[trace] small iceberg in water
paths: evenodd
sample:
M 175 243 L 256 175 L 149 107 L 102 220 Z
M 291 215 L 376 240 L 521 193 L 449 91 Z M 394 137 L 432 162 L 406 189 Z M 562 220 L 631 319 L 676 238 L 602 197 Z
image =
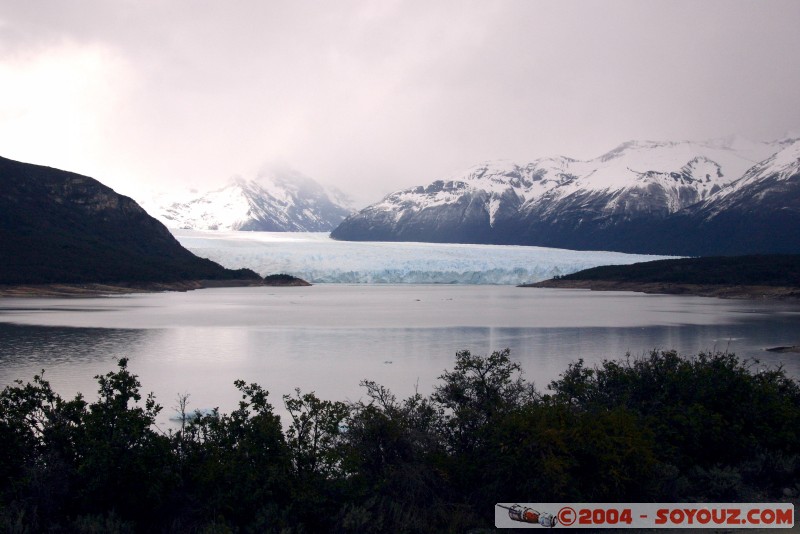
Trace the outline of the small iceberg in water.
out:
M 204 408 L 202 409 L 196 409 L 191 411 L 187 411 L 185 415 L 185 420 L 188 422 L 193 421 L 199 418 L 204 416 L 211 415 L 215 410 L 211 408 Z M 170 421 L 181 422 L 183 418 L 179 412 L 175 412 L 169 419 Z

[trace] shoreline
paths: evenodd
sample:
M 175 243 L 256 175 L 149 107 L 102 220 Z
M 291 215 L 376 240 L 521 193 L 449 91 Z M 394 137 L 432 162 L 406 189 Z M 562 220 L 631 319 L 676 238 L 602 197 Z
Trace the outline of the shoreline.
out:
M 184 292 L 198 289 L 232 287 L 254 287 L 268 285 L 260 280 L 187 280 L 189 281 L 165 282 L 113 283 L 63 283 L 39 284 L 0 285 L 0 298 L 70 297 L 96 297 L 173 291 L 178 292 Z
M 795 300 L 800 299 L 800 288 L 783 286 L 745 285 L 739 286 L 704 284 L 682 284 L 658 282 L 636 282 L 605 280 L 578 280 L 552 279 L 530 284 L 524 284 L 517 287 L 537 288 L 585 289 L 595 291 L 629 291 L 650 294 L 682 295 L 734 299 L 775 300 Z

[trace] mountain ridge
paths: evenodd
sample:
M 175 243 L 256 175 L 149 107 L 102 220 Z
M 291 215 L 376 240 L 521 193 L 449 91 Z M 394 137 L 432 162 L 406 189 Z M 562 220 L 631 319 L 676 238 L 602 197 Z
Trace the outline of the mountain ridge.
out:
M 763 168 L 764 173 L 781 174 L 785 182 L 781 197 L 794 203 L 794 191 L 800 187 L 796 166 L 800 141 L 790 138 L 756 144 L 736 137 L 702 142 L 628 141 L 593 159 L 583 161 L 565 157 L 540 158 L 527 164 L 489 162 L 472 167 L 459 175 L 399 191 L 345 219 L 331 234 L 334 239 L 513 244 L 663 254 L 739 253 L 800 250 L 800 243 L 792 232 L 787 233 L 788 247 L 779 247 L 773 237 L 768 247 L 738 246 L 730 241 L 746 239 L 744 227 L 731 237 L 715 226 L 710 236 L 725 243 L 705 247 L 694 238 L 683 238 L 674 228 L 690 233 L 704 224 L 692 210 L 699 210 L 701 205 L 729 209 L 718 203 L 735 189 L 753 188 L 758 180 L 742 181 L 752 169 Z M 782 219 L 779 226 L 800 224 L 794 215 Z M 762 176 L 759 183 L 773 189 L 779 186 Z M 759 228 L 773 225 L 764 219 L 756 224 Z

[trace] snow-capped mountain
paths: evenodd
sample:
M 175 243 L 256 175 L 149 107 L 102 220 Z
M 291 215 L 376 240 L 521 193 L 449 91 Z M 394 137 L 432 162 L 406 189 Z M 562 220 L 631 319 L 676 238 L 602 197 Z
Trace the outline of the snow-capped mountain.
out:
M 670 219 L 696 206 L 705 205 L 721 195 L 732 195 L 730 191 L 749 188 L 752 183 L 780 172 L 788 180 L 793 176 L 790 162 L 796 143 L 791 139 L 762 143 L 750 142 L 737 136 L 704 142 L 666 142 L 634 141 L 625 143 L 598 158 L 582 161 L 563 157 L 539 159 L 525 165 L 502 162 L 482 164 L 450 179 L 393 193 L 381 201 L 347 218 L 332 234 L 333 238 L 349 240 L 393 240 L 539 245 L 571 248 L 655 252 L 650 245 L 659 242 L 655 236 L 643 234 L 644 228 L 657 232 L 656 223 Z M 657 253 L 669 253 L 674 251 L 659 249 Z
M 742 178 L 733 182 L 706 200 L 690 207 L 665 220 L 661 232 L 681 248 L 681 254 L 726 254 L 746 252 L 751 253 L 800 253 L 800 138 L 783 142 L 781 150 L 750 168 Z
M 336 239 L 492 243 L 489 233 L 498 221 L 515 217 L 524 203 L 554 186 L 575 179 L 566 172 L 558 172 L 567 167 L 570 160 L 563 158 L 537 162 L 523 167 L 512 163 L 493 162 L 473 167 L 463 175 L 392 193 L 379 202 L 349 217 L 331 234 Z
M 687 206 L 704 199 L 739 177 L 756 162 L 774 152 L 776 147 L 766 144 L 752 144 L 740 153 L 721 143 L 702 143 L 680 142 L 659 143 L 646 141 L 625 143 L 598 158 L 588 161 L 574 161 L 570 167 L 571 173 L 577 178 L 562 186 L 551 188 L 543 195 L 527 204 L 523 210 L 552 215 L 563 212 L 565 208 L 572 209 L 585 207 L 611 217 L 635 218 L 638 214 L 649 215 L 673 213 Z M 756 159 L 749 159 L 757 154 Z
M 800 205 L 798 197 L 800 190 L 800 182 L 796 179 L 800 172 L 800 139 L 785 140 L 781 143 L 782 149 L 749 169 L 743 176 L 697 207 L 695 211 L 710 220 L 723 213 L 733 210 L 757 210 L 775 209 L 800 212 Z
M 170 228 L 206 230 L 301 231 L 317 232 L 331 230 L 352 212 L 346 196 L 338 190 L 327 190 L 317 182 L 297 172 L 283 169 L 262 172 L 255 179 L 249 180 L 240 177 L 234 178 L 223 188 L 197 195 L 184 201 L 161 204 L 153 213 Z

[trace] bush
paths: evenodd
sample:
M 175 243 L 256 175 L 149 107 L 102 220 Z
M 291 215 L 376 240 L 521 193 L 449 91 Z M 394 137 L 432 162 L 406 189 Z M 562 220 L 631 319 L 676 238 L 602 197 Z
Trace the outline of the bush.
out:
M 758 362 L 742 362 L 731 353 L 702 353 L 693 358 L 683 358 L 673 351 L 653 352 L 647 357 L 622 361 L 605 361 L 597 369 L 586 369 L 581 361 L 571 365 L 561 378 L 550 385 L 555 402 L 571 405 L 578 412 L 592 414 L 623 408 L 634 414 L 638 426 L 649 430 L 654 436 L 653 452 L 665 469 L 677 468 L 678 477 L 685 477 L 694 485 L 697 498 L 702 498 L 706 488 L 715 495 L 721 495 L 717 483 L 711 484 L 702 481 L 720 480 L 723 473 L 748 474 L 749 492 L 779 494 L 781 487 L 800 475 L 796 464 L 800 454 L 800 389 L 796 381 L 788 377 L 782 369 L 758 369 Z M 787 459 L 781 467 L 767 468 L 758 475 L 747 466 L 760 456 Z M 730 480 L 739 479 L 735 476 L 725 476 Z M 688 498 L 684 495 L 672 498 Z
M 684 358 L 673 352 L 654 352 L 643 358 L 608 361 L 589 369 L 581 360 L 570 365 L 545 394 L 534 391 L 506 350 L 483 357 L 459 351 L 452 371 L 445 371 L 431 396 L 416 394 L 401 401 L 381 385 L 364 380 L 367 400 L 349 404 L 324 400 L 299 390 L 283 399 L 290 416 L 284 427 L 260 385 L 236 381 L 242 400 L 230 415 L 215 411 L 185 418 L 179 430 L 164 435 L 153 426 L 160 409 L 151 395 L 142 400 L 140 384 L 122 359 L 115 371 L 98 377 L 98 400 L 89 404 L 79 395 L 70 401 L 60 399 L 40 373 L 28 384 L 17 382 L 0 392 L 0 527 L 12 532 L 59 531 L 90 532 L 283 532 L 459 532 L 492 525 L 495 502 L 737 501 L 782 500 L 800 492 L 800 387 L 780 369 L 765 370 L 723 352 Z

